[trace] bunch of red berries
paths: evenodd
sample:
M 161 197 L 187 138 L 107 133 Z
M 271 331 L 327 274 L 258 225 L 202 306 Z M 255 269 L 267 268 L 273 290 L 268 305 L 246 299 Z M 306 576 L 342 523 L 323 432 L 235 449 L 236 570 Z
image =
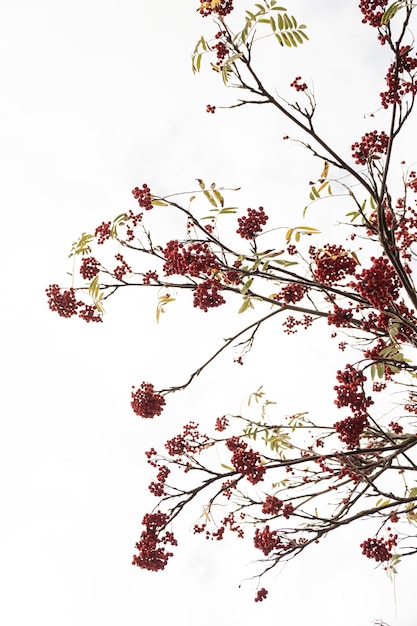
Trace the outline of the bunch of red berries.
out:
M 369 23 L 372 27 L 379 28 L 381 27 L 381 19 L 385 11 L 386 7 L 388 3 L 388 0 L 360 0 L 359 7 L 364 17 L 363 16 L 362 23 Z
M 97 227 L 95 231 L 95 237 L 98 239 L 97 242 L 100 245 L 105 244 L 103 243 L 111 238 L 111 223 L 110 221 L 108 222 L 102 222 L 102 224 Z
M 169 519 L 166 514 L 157 511 L 156 513 L 146 514 L 143 519 L 142 523 L 147 528 L 142 532 L 140 540 L 135 546 L 140 553 L 133 556 L 132 564 L 144 569 L 155 571 L 163 570 L 167 564 L 169 558 L 173 556 L 173 552 L 166 552 L 165 545 L 169 544 L 176 546 L 177 542 L 172 533 L 167 531 L 164 536 L 159 536 L 160 531 L 165 527 Z
M 151 199 L 150 189 L 147 184 L 143 184 L 142 188 L 136 187 L 131 191 L 135 199 L 137 199 L 140 207 L 150 211 L 153 207 Z
M 169 475 L 170 471 L 168 467 L 163 464 L 159 469 L 156 479 L 156 481 L 152 481 L 148 487 L 149 490 L 154 496 L 159 497 L 166 495 L 165 488 L 165 483 Z
M 417 95 L 417 85 L 411 73 L 417 68 L 417 58 L 409 55 L 409 47 L 404 47 L 400 50 L 396 61 L 393 62 L 388 69 L 386 77 L 386 81 L 388 89 L 380 94 L 382 106 L 386 109 L 392 104 L 401 102 L 402 98 L 407 94 Z M 401 76 L 405 71 L 408 75 L 408 79 Z
M 72 287 L 68 290 L 61 290 L 57 284 L 52 284 L 45 290 L 48 298 L 48 304 L 51 311 L 56 312 L 62 317 L 67 318 L 77 314 L 80 306 L 82 302 L 76 300 L 75 291 Z
M 206 242 L 194 242 L 188 245 L 181 243 L 176 240 L 173 240 L 168 242 L 163 252 L 165 259 L 163 269 L 166 275 L 170 275 L 174 274 L 183 275 L 187 274 L 193 277 L 197 277 L 203 274 L 210 275 L 214 272 L 219 271 L 220 266 L 216 256 L 210 249 Z
M 233 9 L 233 0 L 221 0 L 217 3 L 211 2 L 210 0 L 206 1 L 200 1 L 200 6 L 198 10 L 200 14 L 204 17 L 211 15 L 212 13 L 216 14 L 221 17 L 225 17 L 226 15 L 230 14 Z
M 344 371 L 338 370 L 336 378 L 341 384 L 334 387 L 337 395 L 335 402 L 338 408 L 349 406 L 355 415 L 359 415 L 365 412 L 368 407 L 374 403 L 370 397 L 366 397 L 362 389 L 362 385 L 367 379 L 361 370 L 356 369 L 348 363 Z
M 115 259 L 120 262 L 120 266 L 119 264 L 113 271 L 113 273 L 117 280 L 121 281 L 122 282 L 126 273 L 130 273 L 132 271 L 130 266 L 127 263 L 124 258 L 121 254 L 116 254 Z
M 398 298 L 400 286 L 400 283 L 397 274 L 386 257 L 371 257 L 372 265 L 369 269 L 364 269 L 361 273 L 356 275 L 357 283 L 353 282 L 349 285 L 355 288 L 361 296 L 367 300 L 371 305 L 379 310 L 382 310 L 390 305 Z
M 293 88 L 298 92 L 303 92 L 307 90 L 308 86 L 305 82 L 301 83 L 302 78 L 301 76 L 297 76 L 290 85 Z
M 364 165 L 369 161 L 367 160 L 375 157 L 379 158 L 379 156 L 387 153 L 389 138 L 387 134 L 383 131 L 379 133 L 375 130 L 367 133 L 362 137 L 360 142 L 355 142 L 352 146 L 352 155 L 355 160 L 355 163 Z
M 262 513 L 266 515 L 278 515 L 283 505 L 282 501 L 274 496 L 267 495 L 262 507 Z
M 397 545 L 398 535 L 390 533 L 388 539 L 380 538 L 369 538 L 360 544 L 363 553 L 367 558 L 376 560 L 378 562 L 384 562 L 389 560 L 392 556 L 392 548 Z
M 193 295 L 193 306 L 201 309 L 206 312 L 211 308 L 219 307 L 226 302 L 224 298 L 221 294 L 222 286 L 219 280 L 212 279 L 208 279 L 198 285 Z
M 227 416 L 222 416 L 224 417 L 219 417 L 216 419 L 215 430 L 219 432 L 223 432 L 227 427 L 229 424 L 229 420 L 225 417 Z
M 262 589 L 259 589 L 256 596 L 255 597 L 254 601 L 257 602 L 261 602 L 265 599 L 266 599 L 268 592 L 265 588 L 260 588 Z
M 131 404 L 132 408 L 136 415 L 143 418 L 152 418 L 161 414 L 164 406 L 166 402 L 162 395 L 158 393 L 155 393 L 153 384 L 142 382 L 141 387 L 131 392 L 132 399 Z
M 143 277 L 143 284 L 146 285 L 150 285 L 152 280 L 155 282 L 159 281 L 158 273 L 155 271 L 150 270 L 144 274 Z
M 290 283 L 285 286 L 282 289 L 274 298 L 278 301 L 287 304 L 294 304 L 300 301 L 308 290 L 306 286 L 296 283 Z
M 84 257 L 79 270 L 82 277 L 86 280 L 91 280 L 99 273 L 100 263 L 93 257 Z
M 268 556 L 272 551 L 283 547 L 283 545 L 277 531 L 271 531 L 269 525 L 266 525 L 262 531 L 258 528 L 255 529 L 254 544 L 255 548 L 261 550 L 265 556 Z
M 249 482 L 256 484 L 263 479 L 266 470 L 265 466 L 261 464 L 261 459 L 259 453 L 248 447 L 247 443 L 241 441 L 240 437 L 232 437 L 226 441 L 227 448 L 232 452 L 231 465 L 241 474 L 246 477 Z
M 350 253 L 341 246 L 326 244 L 323 248 L 316 253 L 313 247 L 312 252 L 314 255 L 314 259 L 316 266 L 314 273 L 315 278 L 321 283 L 327 285 L 333 285 L 341 281 L 347 275 L 353 275 L 356 269 L 357 263 Z
M 200 452 L 208 446 L 209 442 L 208 436 L 199 432 L 197 423 L 191 421 L 183 426 L 183 432 L 177 435 L 165 443 L 165 446 L 170 456 L 181 456 L 184 454 L 194 454 Z
M 229 52 L 229 48 L 225 45 L 223 41 L 219 41 L 218 43 L 213 46 L 213 47 L 216 51 L 217 63 L 215 64 L 219 67 L 222 67 L 224 59 L 228 56 Z
M 259 210 L 248 208 L 248 215 L 238 218 L 239 227 L 236 232 L 243 238 L 248 240 L 252 239 L 259 234 L 262 230 L 262 226 L 266 224 L 268 217 L 265 213 L 263 207 L 259 207 Z
M 335 431 L 338 433 L 340 440 L 346 444 L 349 449 L 352 449 L 358 447 L 360 438 L 364 430 L 368 425 L 369 423 L 366 415 L 358 415 L 354 417 L 349 417 L 341 421 L 334 424 Z
M 327 321 L 329 325 L 333 325 L 339 328 L 342 327 L 349 327 L 352 319 L 353 319 L 353 313 L 351 309 L 343 309 L 334 303 L 334 312 L 328 314 Z
M 72 287 L 68 290 L 61 290 L 57 284 L 52 284 L 45 290 L 48 298 L 48 305 L 51 311 L 56 312 L 62 317 L 67 318 L 77 315 L 86 322 L 102 322 L 102 318 L 95 306 L 88 305 L 81 301 L 77 301 L 75 295 L 75 291 Z

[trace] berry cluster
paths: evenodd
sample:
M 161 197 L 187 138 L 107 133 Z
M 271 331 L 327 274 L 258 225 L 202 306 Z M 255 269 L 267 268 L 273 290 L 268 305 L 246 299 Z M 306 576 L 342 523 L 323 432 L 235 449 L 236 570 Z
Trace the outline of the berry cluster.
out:
M 287 335 L 295 334 L 299 327 L 306 329 L 312 325 L 313 321 L 313 317 L 309 315 L 303 315 L 302 319 L 297 319 L 293 316 L 289 315 L 283 323 L 284 331 Z
M 119 264 L 113 271 L 113 273 L 117 280 L 121 281 L 122 282 L 126 273 L 130 273 L 132 270 L 130 266 L 127 263 L 121 254 L 116 254 L 115 259 L 120 262 L 120 266 Z
M 408 53 L 410 49 L 407 45 L 400 50 L 396 60 L 392 63 L 388 69 L 386 77 L 386 81 L 388 89 L 380 94 L 382 106 L 386 109 L 392 104 L 396 103 L 400 103 L 402 99 L 405 95 L 411 93 L 414 97 L 417 93 L 417 85 L 411 72 L 417 69 L 417 57 L 411 57 Z M 400 76 L 405 73 L 408 73 L 408 80 Z
M 385 9 L 388 3 L 388 0 L 360 0 L 359 7 L 364 17 L 363 16 L 362 23 L 369 23 L 372 27 L 379 28 L 381 27 L 381 19 L 385 11 Z
M 206 312 L 211 308 L 219 307 L 226 302 L 220 292 L 222 289 L 222 285 L 218 280 L 208 279 L 198 285 L 193 295 L 193 306 L 201 309 Z
M 289 518 L 294 512 L 294 507 L 292 503 L 285 503 L 282 512 L 282 514 L 285 519 L 289 519 Z
M 258 590 L 254 600 L 256 602 L 261 602 L 265 599 L 266 599 L 268 592 L 265 588 L 262 588 Z
M 134 198 L 137 199 L 140 207 L 150 211 L 153 207 L 151 199 L 150 189 L 147 184 L 143 184 L 141 188 L 135 187 L 132 191 Z
M 98 312 L 95 306 L 91 305 L 84 304 L 82 309 L 79 310 L 78 314 L 79 318 L 87 322 L 103 322 L 102 316 Z
M 314 270 L 314 276 L 319 282 L 325 285 L 333 285 L 338 283 L 347 275 L 353 275 L 356 269 L 357 263 L 350 253 L 341 246 L 326 244 L 323 248 L 316 253 L 314 247 L 311 251 L 314 255 L 314 260 L 316 267 Z
M 95 232 L 95 236 L 97 239 L 97 243 L 100 245 L 105 244 L 103 243 L 111 238 L 111 223 L 110 221 L 108 222 L 102 222 L 102 224 L 96 228 Z
M 349 449 L 352 449 L 358 447 L 360 438 L 364 430 L 368 425 L 368 421 L 366 415 L 360 415 L 353 417 L 349 417 L 341 421 L 334 424 L 335 431 L 338 433 L 340 440 L 346 444 Z
M 398 535 L 393 535 L 391 532 L 388 539 L 380 538 L 369 538 L 360 544 L 363 553 L 367 558 L 372 559 L 378 562 L 384 562 L 389 560 L 392 556 L 392 548 L 397 545 Z
M 288 285 L 284 286 L 280 292 L 273 297 L 278 301 L 287 304 L 294 304 L 300 301 L 304 296 L 307 291 L 307 287 L 298 283 L 289 283 Z
M 342 384 L 334 386 L 337 396 L 335 403 L 338 408 L 344 407 L 348 407 L 353 411 L 354 415 L 360 415 L 367 411 L 365 410 L 373 404 L 372 398 L 365 396 L 362 386 L 367 379 L 361 370 L 356 369 L 348 363 L 344 371 L 338 370 L 336 378 Z
M 355 159 L 355 163 L 365 165 L 369 159 L 375 158 L 379 158 L 380 155 L 386 154 L 389 142 L 389 137 L 383 130 L 379 133 L 375 130 L 367 133 L 362 137 L 360 142 L 356 142 L 351 146 L 353 159 Z
M 206 108 L 206 112 L 214 114 L 216 109 L 216 106 L 208 104 Z M 207 226 L 206 225 L 206 229 L 209 230 Z
M 344 327 L 349 327 L 352 319 L 353 319 L 353 313 L 351 309 L 343 309 L 334 303 L 334 309 L 333 313 L 329 313 L 327 319 L 328 324 L 336 326 L 337 328 Z
M 155 571 L 163 570 L 166 566 L 169 558 L 173 556 L 173 552 L 166 552 L 165 545 L 169 544 L 173 546 L 177 546 L 177 541 L 172 533 L 167 531 L 163 536 L 159 536 L 161 530 L 165 527 L 169 520 L 166 514 L 157 511 L 156 513 L 146 514 L 143 519 L 142 523 L 146 528 L 141 535 L 140 541 L 136 543 L 135 547 L 140 553 L 133 556 L 132 564 L 146 570 Z
M 226 15 L 230 14 L 233 9 L 233 0 L 218 0 L 216 3 L 210 0 L 200 2 L 200 6 L 198 10 L 200 14 L 204 17 L 208 16 L 214 13 L 221 17 L 225 17 Z
M 165 259 L 163 269 L 166 275 L 178 274 L 179 275 L 189 275 L 193 277 L 200 277 L 202 274 L 209 275 L 220 270 L 220 265 L 215 255 L 210 249 L 208 243 L 204 242 L 196 242 L 192 243 L 187 246 L 183 243 L 181 243 L 176 240 L 169 241 L 163 251 Z
M 229 450 L 234 453 L 232 455 L 231 463 L 236 470 L 244 476 L 245 476 L 250 483 L 255 484 L 262 480 L 266 470 L 265 466 L 261 464 L 261 459 L 259 453 L 249 448 L 248 447 L 247 443 L 241 441 L 240 437 L 233 437 L 227 440 L 226 445 Z
M 398 435 L 403 433 L 403 427 L 397 422 L 391 421 L 389 424 L 389 426 L 394 433 Z
M 102 322 L 102 318 L 99 314 L 94 306 L 88 305 L 81 301 L 77 301 L 75 295 L 75 291 L 72 287 L 68 290 L 61 290 L 57 284 L 52 284 L 45 290 L 48 298 L 48 305 L 51 311 L 56 312 L 62 317 L 67 318 L 77 315 L 86 322 Z
M 170 456 L 178 456 L 180 457 L 185 454 L 194 454 L 199 452 L 208 447 L 209 443 L 209 439 L 206 434 L 201 434 L 198 430 L 198 423 L 190 422 L 183 426 L 183 432 L 177 435 L 165 443 L 165 446 Z
M 248 240 L 252 239 L 258 235 L 262 230 L 262 226 L 266 224 L 268 217 L 265 213 L 263 207 L 259 207 L 259 210 L 248 208 L 248 215 L 238 218 L 239 227 L 236 232 L 243 238 Z
M 350 286 L 354 287 L 360 295 L 364 298 L 374 307 L 380 310 L 390 306 L 399 296 L 400 283 L 395 271 L 386 257 L 371 257 L 372 265 L 369 269 L 364 269 L 361 273 L 356 275 L 357 283 L 352 282 Z
M 142 382 L 141 387 L 131 392 L 131 398 L 132 396 L 131 406 L 135 414 L 143 418 L 152 418 L 160 415 L 166 402 L 162 395 L 158 393 L 155 393 L 153 384 Z
M 217 61 L 216 65 L 221 68 L 223 64 L 224 59 L 228 56 L 229 52 L 229 50 L 227 46 L 221 41 L 220 41 L 212 47 L 216 50 L 216 52 Z
M 159 497 L 166 495 L 165 488 L 165 483 L 169 475 L 170 471 L 167 466 L 163 465 L 159 469 L 156 479 L 156 481 L 152 481 L 148 487 L 149 490 L 154 496 Z
M 82 277 L 86 280 L 91 280 L 99 273 L 100 263 L 93 257 L 84 257 L 79 270 Z
M 223 432 L 227 428 L 229 424 L 229 420 L 224 415 L 223 417 L 219 417 L 216 419 L 215 430 L 219 432 Z
M 265 556 L 268 556 L 272 551 L 283 547 L 283 545 L 277 531 L 271 531 L 269 525 L 266 525 L 262 531 L 258 528 L 255 529 L 254 544 L 255 548 L 261 550 Z
M 262 513 L 266 515 L 278 515 L 283 506 L 283 502 L 279 499 L 274 496 L 267 495 L 262 507 Z
M 290 85 L 293 88 L 298 92 L 303 92 L 307 90 L 308 86 L 305 82 L 301 83 L 302 78 L 301 76 L 297 76 Z
M 82 303 L 76 300 L 75 291 L 72 287 L 71 289 L 62 291 L 57 284 L 52 284 L 45 290 L 48 298 L 48 304 L 51 311 L 56 312 L 62 317 L 67 318 L 77 314 L 79 308 Z
M 155 282 L 159 282 L 159 278 L 157 273 L 158 272 L 149 270 L 149 271 L 144 274 L 143 277 L 143 284 L 146 285 L 150 285 L 152 280 Z

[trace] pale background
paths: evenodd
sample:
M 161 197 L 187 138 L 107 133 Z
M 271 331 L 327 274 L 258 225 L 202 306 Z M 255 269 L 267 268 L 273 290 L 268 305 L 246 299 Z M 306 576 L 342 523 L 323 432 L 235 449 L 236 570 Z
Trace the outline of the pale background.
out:
M 199 36 L 210 27 L 195 11 L 198 2 L 125 0 L 112 1 L 78 0 L 71 2 L 2 0 L 0 7 L 1 87 L 0 164 L 3 368 L 1 402 L 1 449 L 0 620 L 7 626 L 37 623 L 47 626 L 121 625 L 182 623 L 200 625 L 258 623 L 321 626 L 369 625 L 379 617 L 394 626 L 415 626 L 415 562 L 402 564 L 395 591 L 385 574 L 360 554 L 359 543 L 366 535 L 366 528 L 335 535 L 264 583 L 271 592 L 267 602 L 254 604 L 256 581 L 239 584 L 252 570 L 246 566 L 256 555 L 249 542 L 207 543 L 190 532 L 200 513 L 183 521 L 177 553 L 164 573 L 149 573 L 130 566 L 134 545 L 140 535 L 142 515 L 155 504 L 145 488 L 151 476 L 143 452 L 176 433 L 188 419 L 209 423 L 227 411 L 237 412 L 245 396 L 263 383 L 282 414 L 312 409 L 333 419 L 333 371 L 346 363 L 343 355 L 317 332 L 286 339 L 277 326 L 266 328 L 243 369 L 233 364 L 233 352 L 203 374 L 189 391 L 169 399 L 169 406 L 157 422 L 145 423 L 134 416 L 129 405 L 130 387 L 148 379 L 158 387 L 181 383 L 235 326 L 237 303 L 226 311 L 194 312 L 184 299 L 171 308 L 159 326 L 155 322 L 155 297 L 142 291 L 112 300 L 103 325 L 88 325 L 78 320 L 64 320 L 48 311 L 44 290 L 51 282 L 66 285 L 70 244 L 82 233 L 134 206 L 130 189 L 146 181 L 159 194 L 195 189 L 195 178 L 242 189 L 237 199 L 243 209 L 260 205 L 284 227 L 298 224 L 308 195 L 308 182 L 319 166 L 280 138 L 295 131 L 266 109 L 244 108 L 207 115 L 205 105 L 231 103 L 233 99 L 209 69 L 196 77 L 191 74 L 190 54 Z M 363 115 L 376 111 L 388 56 L 375 42 L 375 32 L 361 24 L 356 0 L 290 1 L 287 8 L 308 26 L 311 43 L 298 50 L 275 49 L 273 58 L 267 41 L 258 54 L 268 82 L 289 96 L 288 85 L 297 74 L 314 81 L 319 124 L 329 140 L 348 157 L 350 145 L 368 130 L 384 127 L 384 114 L 375 121 Z M 407 128 L 402 157 L 412 161 L 416 126 L 414 118 Z M 311 213 L 312 225 L 342 217 Z

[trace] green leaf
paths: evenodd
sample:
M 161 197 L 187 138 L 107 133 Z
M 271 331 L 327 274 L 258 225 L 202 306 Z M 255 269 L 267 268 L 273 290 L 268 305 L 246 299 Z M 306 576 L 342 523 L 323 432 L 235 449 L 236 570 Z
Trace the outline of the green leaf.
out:
M 379 378 L 383 378 L 385 373 L 385 367 L 384 363 L 380 362 L 378 362 L 377 367 L 377 373 Z
M 241 293 L 244 294 L 249 290 L 253 282 L 253 278 L 250 278 L 250 279 L 246 281 L 241 290 Z
M 217 189 L 213 189 L 213 193 L 219 204 L 223 207 L 224 203 L 224 199 L 222 195 Z
M 212 206 L 217 207 L 217 205 L 216 201 L 210 192 L 206 190 L 202 190 L 204 195 L 208 200 Z
M 298 31 L 294 31 L 293 34 L 294 38 L 298 41 L 299 44 L 303 44 L 304 42 L 302 37 L 299 33 Z
M 374 362 L 371 366 L 370 370 L 371 374 L 371 379 L 374 380 L 376 371 L 376 366 Z
M 381 19 L 381 25 L 387 25 L 389 22 L 395 15 L 404 4 L 401 2 L 396 1 L 386 9 Z
M 201 64 L 202 54 L 200 53 L 197 57 L 196 59 L 195 66 L 197 72 L 200 72 Z
M 230 471 L 234 472 L 235 470 L 236 469 L 232 467 L 225 464 L 221 463 L 221 467 L 222 467 L 227 470 Z
M 287 34 L 291 42 L 292 46 L 297 47 L 297 43 L 292 32 L 290 31 L 288 31 Z
M 238 315 L 239 314 L 243 313 L 250 308 L 253 308 L 253 305 L 251 301 L 250 297 L 245 297 L 243 303 L 238 311 Z
M 225 207 L 227 208 L 222 208 L 219 212 L 219 214 L 233 214 L 237 212 L 238 208 L 239 207 Z

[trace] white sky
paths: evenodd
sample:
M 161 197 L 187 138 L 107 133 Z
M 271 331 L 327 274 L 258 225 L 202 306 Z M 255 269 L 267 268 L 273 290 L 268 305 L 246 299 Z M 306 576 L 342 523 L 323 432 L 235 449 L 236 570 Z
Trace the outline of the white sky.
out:
M 97 326 L 59 318 L 47 309 L 44 289 L 51 283 L 65 284 L 70 244 L 82 233 L 132 207 L 131 188 L 146 182 L 160 195 L 195 188 L 195 178 L 243 189 L 235 199 L 244 208 L 261 205 L 282 226 L 296 226 L 308 196 L 308 180 L 318 176 L 321 167 L 281 137 L 294 131 L 267 110 L 243 108 L 207 115 L 205 105 L 234 101 L 209 69 L 196 77 L 191 74 L 190 54 L 198 38 L 210 26 L 193 11 L 198 2 L 125 0 L 75 0 L 69 4 L 48 0 L 2 0 L 0 9 L 1 159 L 2 274 L 3 386 L 1 397 L 1 499 L 0 570 L 2 595 L 0 621 L 8 626 L 37 623 L 47 626 L 121 625 L 182 623 L 203 626 L 232 622 L 320 626 L 368 625 L 380 617 L 392 625 L 415 626 L 415 564 L 404 562 L 397 578 L 395 610 L 394 589 L 386 576 L 361 555 L 356 535 L 336 535 L 291 564 L 278 576 L 265 582 L 271 594 L 264 604 L 253 603 L 255 582 L 238 587 L 256 553 L 237 541 L 209 544 L 189 532 L 196 519 L 185 520 L 180 533 L 181 544 L 166 571 L 154 575 L 130 566 L 143 514 L 155 504 L 145 488 L 151 478 L 143 452 L 179 431 L 185 420 L 211 421 L 227 411 L 237 412 L 244 397 L 263 383 L 283 414 L 306 410 L 333 411 L 331 391 L 335 370 L 346 362 L 332 345 L 324 350 L 320 332 L 288 339 L 275 328 L 266 329 L 244 368 L 232 365 L 233 352 L 203 374 L 188 392 L 169 398 L 169 406 L 156 423 L 139 422 L 129 407 L 130 387 L 148 379 L 160 388 L 181 382 L 236 324 L 235 308 L 203 314 L 182 303 L 175 304 L 157 327 L 153 294 L 132 293 L 109 302 L 105 323 Z M 363 115 L 377 109 L 386 59 L 370 28 L 362 25 L 355 0 L 290 1 L 289 11 L 308 24 L 311 43 L 298 50 L 270 49 L 266 40 L 258 52 L 267 80 L 283 95 L 296 74 L 314 82 L 320 124 L 327 138 L 348 156 L 350 145 L 368 130 L 383 127 L 384 115 L 373 121 Z M 415 117 L 405 132 L 404 157 L 413 160 Z M 306 221 L 311 225 L 340 220 L 312 209 Z

